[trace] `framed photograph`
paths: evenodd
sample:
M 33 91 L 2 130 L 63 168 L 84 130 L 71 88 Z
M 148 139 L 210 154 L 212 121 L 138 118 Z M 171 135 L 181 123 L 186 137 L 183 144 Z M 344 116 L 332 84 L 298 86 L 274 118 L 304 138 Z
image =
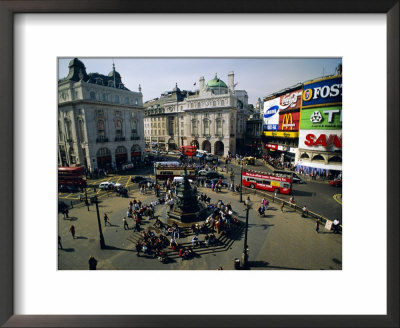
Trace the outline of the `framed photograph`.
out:
M 176 326 L 328 326 L 398 326 L 398 182 L 399 160 L 398 155 L 399 1 L 336 4 L 332 2 L 307 2 L 300 7 L 294 2 L 192 4 L 189 8 L 180 2 L 127 3 L 123 1 L 101 1 L 89 4 L 64 1 L 0 1 L 0 32 L 2 73 L 0 77 L 2 113 L 1 128 L 4 155 L 1 159 L 3 217 L 0 221 L 1 277 L 0 323 L 5 326 L 165 326 L 167 321 Z M 154 108 L 147 104 L 148 116 L 141 117 L 134 110 L 126 117 L 125 108 L 139 106 L 142 100 L 132 96 L 149 93 L 151 79 L 165 80 L 173 92 L 182 94 L 182 106 L 198 95 L 188 87 L 182 93 L 178 85 L 184 75 L 177 76 L 162 69 L 167 59 L 178 58 L 182 61 L 200 58 L 228 58 L 275 59 L 340 58 L 340 86 L 343 66 L 343 169 L 345 177 L 343 197 L 343 242 L 340 260 L 323 251 L 326 241 L 314 244 L 333 266 L 301 270 L 268 267 L 245 270 L 230 270 L 210 270 L 217 260 L 204 270 L 170 270 L 132 267 L 136 259 L 129 260 L 130 254 L 116 255 L 129 270 L 117 270 L 115 258 L 99 262 L 97 271 L 87 270 L 96 266 L 95 259 L 83 266 L 74 266 L 68 258 L 90 255 L 90 242 L 99 243 L 98 236 L 86 239 L 77 231 L 63 229 L 66 234 L 87 248 L 70 247 L 63 253 L 57 252 L 57 233 L 63 217 L 60 213 L 57 221 L 57 198 L 55 193 L 57 181 L 56 156 L 58 165 L 81 161 L 79 155 L 69 151 L 60 155 L 56 106 L 69 106 L 67 91 L 62 94 L 60 87 L 74 84 L 70 78 L 76 73 L 82 82 L 87 72 L 93 86 L 118 87 L 123 93 L 109 96 L 88 92 L 88 98 L 102 97 L 114 107 L 111 120 L 108 108 L 93 111 L 94 140 L 100 144 L 135 142 L 127 157 L 123 147 L 114 147 L 110 162 L 106 150 L 86 157 L 86 167 L 94 167 L 87 174 L 115 168 L 124 171 L 141 164 L 143 148 L 173 154 L 174 143 L 163 135 L 153 141 L 153 132 L 148 133 L 148 144 L 139 144 L 136 133 L 142 122 L 148 124 Z M 341 123 L 334 114 L 342 109 L 336 98 L 322 106 L 310 93 L 314 87 L 322 92 L 326 81 L 334 94 L 339 83 L 333 78 L 303 82 L 309 88 L 302 93 L 303 105 L 283 110 L 278 119 L 268 111 L 265 135 L 274 138 L 285 132 L 284 127 L 302 123 L 310 131 L 300 138 L 316 152 L 322 140 L 310 137 L 325 114 L 330 117 L 328 129 L 333 133 Z M 206 150 L 211 139 L 210 153 L 227 157 L 221 131 L 225 127 L 222 115 L 212 124 L 203 115 L 199 126 L 191 121 L 177 130 L 185 133 L 174 141 L 182 156 L 189 159 L 194 146 Z M 89 190 L 87 205 L 84 196 L 75 200 L 88 213 L 87 226 L 103 227 L 106 242 L 98 245 L 102 250 L 110 239 L 117 242 L 118 229 L 126 229 L 103 216 L 106 204 L 91 195 L 107 196 L 100 179 L 92 186 L 102 190 Z M 201 74 L 207 75 L 208 91 L 218 96 L 235 89 L 236 82 L 229 73 L 227 77 L 200 71 L 189 85 L 202 90 Z M 148 60 L 161 58 L 165 62 L 153 64 L 152 76 L 140 79 L 139 67 L 130 61 L 121 77 L 118 64 L 131 58 Z M 258 94 L 272 109 L 277 98 L 284 105 L 296 95 L 297 88 L 278 96 L 248 88 L 247 93 Z M 190 192 L 185 189 L 176 204 L 171 204 L 169 213 L 184 222 L 186 213 L 182 209 Z M 109 69 L 78 71 L 93 59 L 109 60 Z M 130 97 L 123 98 L 125 76 L 139 76 Z M 280 75 L 264 72 L 260 83 L 278 83 Z M 71 172 L 65 171 L 60 193 L 71 188 Z M 329 221 L 317 221 L 316 230 L 330 228 L 337 223 Z M 219 98 L 204 100 L 204 108 L 218 105 Z M 261 249 L 250 248 L 250 259 L 260 256 Z M 131 186 L 128 180 L 121 185 L 113 185 L 114 191 Z M 334 147 L 341 147 L 341 136 L 330 141 Z M 304 170 L 308 164 L 304 155 L 298 169 Z M 307 119 L 295 116 L 298 109 L 303 110 Z M 171 104 L 165 108 L 171 117 L 175 105 Z M 279 146 L 270 142 L 270 153 L 277 151 Z M 76 120 L 77 131 L 86 131 Z M 262 254 L 268 259 L 279 254 Z M 190 174 L 190 166 L 186 166 L 184 175 Z M 190 188 L 184 177 L 181 185 Z M 67 144 L 68 131 L 63 128 Z M 169 92 L 160 90 L 166 98 Z M 114 243 L 122 250 L 123 244 Z

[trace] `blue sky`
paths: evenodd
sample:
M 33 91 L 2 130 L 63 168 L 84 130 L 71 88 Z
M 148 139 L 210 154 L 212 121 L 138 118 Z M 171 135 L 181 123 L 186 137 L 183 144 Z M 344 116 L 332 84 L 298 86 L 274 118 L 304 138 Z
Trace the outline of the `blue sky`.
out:
M 249 103 L 255 104 L 258 99 L 295 84 L 326 75 L 334 74 L 338 64 L 342 62 L 340 58 L 241 58 L 117 58 L 93 58 L 77 57 L 85 64 L 87 73 L 98 73 L 107 75 L 112 69 L 112 65 L 114 61 L 116 69 L 121 75 L 122 81 L 129 90 L 137 91 L 139 84 L 141 84 L 144 101 L 159 97 L 161 93 L 174 88 L 176 82 L 180 89 L 190 90 L 194 91 L 199 85 L 198 81 L 200 76 L 204 76 L 206 82 L 214 78 L 216 72 L 219 78 L 227 83 L 227 76 L 229 71 L 234 71 L 235 77 L 236 89 L 246 90 L 249 96 Z M 68 73 L 68 63 L 73 58 L 59 58 L 59 78 L 65 78 Z M 197 82 L 196 86 L 192 85 Z

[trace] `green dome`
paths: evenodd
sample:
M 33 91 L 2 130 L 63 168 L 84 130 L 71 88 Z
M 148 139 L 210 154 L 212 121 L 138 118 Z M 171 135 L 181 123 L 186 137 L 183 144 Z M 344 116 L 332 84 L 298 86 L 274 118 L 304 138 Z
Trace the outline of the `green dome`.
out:
M 227 88 L 227 85 L 221 80 L 217 77 L 217 75 L 216 73 L 214 79 L 210 80 L 207 84 L 208 87 L 211 88 Z

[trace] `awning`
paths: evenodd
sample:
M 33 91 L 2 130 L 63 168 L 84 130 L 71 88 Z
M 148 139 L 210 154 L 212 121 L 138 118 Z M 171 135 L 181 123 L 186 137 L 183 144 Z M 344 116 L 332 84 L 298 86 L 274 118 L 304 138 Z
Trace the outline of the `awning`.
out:
M 327 170 L 335 170 L 342 171 L 342 165 L 335 165 L 329 164 L 327 165 L 322 163 L 310 162 L 300 161 L 295 165 L 307 166 L 307 167 L 324 169 Z

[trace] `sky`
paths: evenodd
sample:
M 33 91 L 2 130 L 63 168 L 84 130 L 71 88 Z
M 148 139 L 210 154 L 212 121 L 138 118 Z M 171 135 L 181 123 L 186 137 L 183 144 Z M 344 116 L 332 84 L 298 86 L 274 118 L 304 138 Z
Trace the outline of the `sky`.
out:
M 214 78 L 216 72 L 221 80 L 228 84 L 228 72 L 234 71 L 234 83 L 238 83 L 235 90 L 246 90 L 249 97 L 249 104 L 255 105 L 258 99 L 296 84 L 320 77 L 334 74 L 337 66 L 342 63 L 341 58 L 117 58 L 93 58 L 77 57 L 84 63 L 87 73 L 99 73 L 105 75 L 112 71 L 112 64 L 115 63 L 116 71 L 120 73 L 124 85 L 131 91 L 137 91 L 140 83 L 144 102 L 158 97 L 166 91 L 173 90 L 176 82 L 181 90 L 198 90 L 200 76 L 204 76 L 206 82 Z M 58 79 L 68 76 L 68 64 L 72 58 L 59 58 L 59 64 Z

